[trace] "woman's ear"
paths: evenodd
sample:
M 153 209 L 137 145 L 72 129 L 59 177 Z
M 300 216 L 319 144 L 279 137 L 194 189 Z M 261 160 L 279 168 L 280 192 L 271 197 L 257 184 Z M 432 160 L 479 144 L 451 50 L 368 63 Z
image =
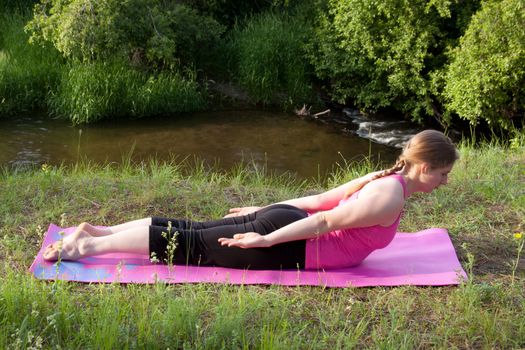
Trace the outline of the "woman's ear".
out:
M 430 164 L 425 162 L 419 164 L 420 168 L 420 172 L 424 174 L 428 174 L 429 171 L 430 173 L 431 168 Z

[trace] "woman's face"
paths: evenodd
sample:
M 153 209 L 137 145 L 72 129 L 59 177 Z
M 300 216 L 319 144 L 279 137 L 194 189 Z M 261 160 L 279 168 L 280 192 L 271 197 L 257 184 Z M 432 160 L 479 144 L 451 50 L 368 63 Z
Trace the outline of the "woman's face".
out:
M 421 174 L 420 179 L 422 188 L 420 189 L 424 192 L 430 193 L 435 189 L 442 185 L 446 185 L 448 182 L 448 176 L 453 167 L 453 164 L 444 167 L 438 168 L 433 168 L 429 165 L 424 163 L 421 167 Z

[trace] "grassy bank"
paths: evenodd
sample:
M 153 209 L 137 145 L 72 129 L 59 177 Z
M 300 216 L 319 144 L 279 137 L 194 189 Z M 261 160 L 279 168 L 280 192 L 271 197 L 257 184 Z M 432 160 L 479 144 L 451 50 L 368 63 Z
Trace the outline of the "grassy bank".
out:
M 138 118 L 152 116 L 165 116 L 202 110 L 206 105 L 204 94 L 197 83 L 193 78 L 186 78 L 176 73 L 168 73 L 148 74 L 135 69 L 123 62 L 75 63 L 64 67 L 56 93 L 52 94 L 48 100 L 49 112 L 59 117 L 69 119 L 75 124 L 88 123 L 107 118 Z
M 49 93 L 54 90 L 58 82 L 63 60 L 55 49 L 50 46 L 44 48 L 28 43 L 29 36 L 24 31 L 25 24 L 31 17 L 31 11 L 18 11 L 0 12 L 0 118 L 47 108 L 47 98 Z
M 524 240 L 514 238 L 515 233 L 523 231 L 525 206 L 524 199 L 525 145 L 523 136 L 517 138 L 511 149 L 489 144 L 477 149 L 467 145 L 461 147 L 461 159 L 452 173 L 451 184 L 430 195 L 411 197 L 400 230 L 413 231 L 435 226 L 448 228 L 461 261 L 472 279 L 457 287 L 427 288 L 406 287 L 388 288 L 339 289 L 209 285 L 156 285 L 150 286 L 92 285 L 40 282 L 29 276 L 27 270 L 40 244 L 44 229 L 51 222 L 66 225 L 87 221 L 105 225 L 155 214 L 207 219 L 222 216 L 231 206 L 270 203 L 294 196 L 316 192 L 371 169 L 367 166 L 337 172 L 325 183 L 301 183 L 286 177 L 277 177 L 243 166 L 226 174 L 207 170 L 197 164 L 189 171 L 177 164 L 132 164 L 128 162 L 118 166 L 100 166 L 81 164 L 66 168 L 44 168 L 31 171 L 3 170 L 0 181 L 0 348 L 204 348 L 321 349 L 353 348 L 523 348 L 525 344 L 525 266 L 517 261 L 519 244 Z
M 192 112 L 204 109 L 207 105 L 207 98 L 205 89 L 199 86 L 194 73 L 189 70 L 183 74 L 175 72 L 149 72 L 132 66 L 127 62 L 120 61 L 85 63 L 66 61 L 50 43 L 45 47 L 28 43 L 29 37 L 23 28 L 32 16 L 30 8 L 0 12 L 0 117 L 13 118 L 25 113 L 43 110 L 56 117 L 69 119 L 75 124 L 88 123 L 107 118 L 136 118 Z

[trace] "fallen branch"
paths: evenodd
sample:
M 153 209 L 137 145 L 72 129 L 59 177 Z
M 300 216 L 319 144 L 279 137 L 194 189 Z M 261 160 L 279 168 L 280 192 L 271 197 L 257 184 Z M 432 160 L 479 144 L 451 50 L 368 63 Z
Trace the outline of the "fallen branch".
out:
M 304 104 L 302 108 L 300 109 L 296 109 L 295 111 L 296 115 L 301 116 L 308 116 L 315 117 L 315 118 L 329 114 L 331 113 L 330 109 L 328 109 L 324 111 L 313 114 L 311 114 L 310 109 L 311 111 L 311 107 L 308 107 Z
M 313 114 L 314 117 L 324 116 L 325 115 L 330 114 L 331 110 L 330 112 L 330 109 L 327 109 L 327 110 Z

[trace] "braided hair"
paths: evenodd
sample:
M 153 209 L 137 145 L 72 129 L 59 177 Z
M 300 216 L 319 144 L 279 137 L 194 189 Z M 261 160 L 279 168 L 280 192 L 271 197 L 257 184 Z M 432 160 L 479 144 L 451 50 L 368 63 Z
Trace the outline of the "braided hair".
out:
M 433 169 L 444 167 L 453 164 L 459 158 L 459 154 L 451 139 L 441 132 L 434 130 L 424 130 L 411 138 L 404 147 L 403 151 L 393 166 L 384 170 L 368 179 L 364 181 L 359 182 L 348 190 L 345 194 L 344 198 L 348 198 L 354 193 L 358 191 L 367 184 L 372 181 L 391 175 L 404 169 L 407 170 L 414 164 L 423 163 L 428 163 Z

